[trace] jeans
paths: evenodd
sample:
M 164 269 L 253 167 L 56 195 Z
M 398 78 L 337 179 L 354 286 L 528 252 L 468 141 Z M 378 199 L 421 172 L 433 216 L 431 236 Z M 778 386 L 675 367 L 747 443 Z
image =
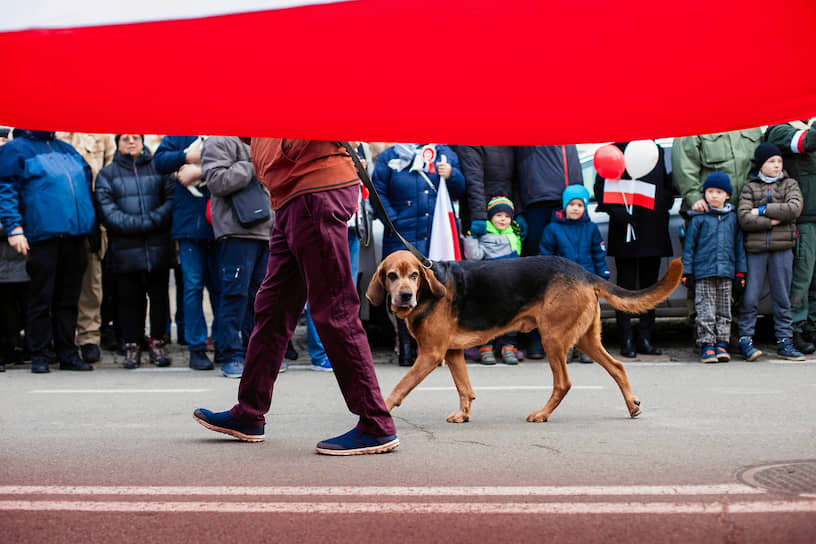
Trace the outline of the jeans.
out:
M 30 277 L 30 294 L 26 325 L 26 335 L 33 362 L 50 362 L 50 347 L 52 340 L 57 359 L 61 362 L 70 362 L 79 357 L 75 336 L 77 322 L 78 304 L 87 257 L 84 235 L 70 237 L 56 237 L 32 243 L 27 264 L 27 270 Z
M 245 354 L 245 344 L 248 340 L 254 323 L 252 312 L 256 293 L 263 281 L 268 257 L 267 240 L 236 238 L 225 238 L 218 241 L 218 260 L 220 267 L 220 283 L 221 289 L 217 313 L 218 329 L 215 337 L 216 353 L 216 364 L 224 364 L 232 361 L 243 362 Z
M 307 341 L 307 345 L 312 365 L 320 365 L 328 359 L 324 348 L 316 330 L 307 305 L 306 310 Z M 360 241 L 354 228 L 348 228 L 348 239 L 352 276 L 356 286 L 359 264 Z
M 246 424 L 262 424 L 271 404 L 274 387 L 287 347 L 308 298 L 312 317 L 332 363 L 334 374 L 349 410 L 359 416 L 357 428 L 366 433 L 381 437 L 395 433 L 395 426 L 382 397 L 374 367 L 368 340 L 359 317 L 359 298 L 352 277 L 349 257 L 347 221 L 355 211 L 359 190 L 356 186 L 305 194 L 294 198 L 284 207 L 276 211 L 274 228 L 269 243 L 269 259 L 266 274 L 255 300 L 255 324 L 246 353 L 245 364 L 238 391 L 238 402 L 231 410 L 232 417 Z
M 182 270 L 184 290 L 184 331 L 186 340 L 189 344 L 189 351 L 202 351 L 206 349 L 206 342 L 208 331 L 203 309 L 203 289 L 207 288 L 214 317 L 212 325 L 213 336 L 217 335 L 218 327 L 217 310 L 220 293 L 218 282 L 217 258 L 213 240 L 178 239 L 180 265 Z

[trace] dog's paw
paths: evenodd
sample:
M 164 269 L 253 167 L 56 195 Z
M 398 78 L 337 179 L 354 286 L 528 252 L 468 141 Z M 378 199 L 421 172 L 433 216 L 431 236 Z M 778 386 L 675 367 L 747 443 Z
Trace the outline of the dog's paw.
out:
M 526 420 L 529 422 L 547 422 L 548 420 L 547 416 L 543 412 L 537 411 L 536 412 L 532 412 L 527 416 Z
M 630 410 L 630 416 L 631 418 L 635 418 L 641 415 L 642 411 L 640 407 L 638 406 L 639 402 L 640 401 L 636 401 L 636 405 L 631 409 Z
M 469 421 L 469 416 L 460 411 L 455 411 L 446 418 L 446 421 L 452 423 L 463 423 Z

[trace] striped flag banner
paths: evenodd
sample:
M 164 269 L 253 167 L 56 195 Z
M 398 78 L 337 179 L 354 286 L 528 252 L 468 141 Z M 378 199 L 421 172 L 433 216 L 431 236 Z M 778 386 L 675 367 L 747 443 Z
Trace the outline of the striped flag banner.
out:
M 461 260 L 461 254 L 455 216 L 451 201 L 444 178 L 440 177 L 433 218 L 429 248 L 428 258 L 432 260 L 440 260 L 444 261 Z
M 786 0 L 770 6 L 765 0 L 685 0 L 680 10 L 674 2 L 586 0 L 578 3 L 559 0 L 351 0 L 347 1 L 261 0 L 142 0 L 138 2 L 25 0 L 0 2 L 0 124 L 33 129 L 101 133 L 210 134 L 337 140 L 482 144 L 552 144 L 616 141 L 719 132 L 816 116 L 816 71 L 807 69 L 816 57 L 816 42 L 801 24 L 816 20 L 816 1 Z M 739 47 L 752 32 L 770 47 Z M 779 78 L 760 77 L 758 69 L 772 65 Z M 704 59 L 720 58 L 728 51 L 711 74 Z M 652 83 L 671 81 L 657 92 Z
M 650 210 L 654 210 L 655 186 L 656 185 L 638 180 L 632 180 L 618 179 L 616 180 L 606 179 L 604 185 L 604 195 L 603 199 L 605 204 L 620 204 L 630 207 L 633 205 L 642 207 Z

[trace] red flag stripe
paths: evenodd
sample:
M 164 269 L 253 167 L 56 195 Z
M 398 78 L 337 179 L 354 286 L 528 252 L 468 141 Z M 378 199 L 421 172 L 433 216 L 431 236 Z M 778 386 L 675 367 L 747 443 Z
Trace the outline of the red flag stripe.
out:
M 452 242 L 454 250 L 455 260 L 462 260 L 459 238 L 455 215 L 452 211 L 448 213 L 448 216 L 451 228 L 452 238 Z

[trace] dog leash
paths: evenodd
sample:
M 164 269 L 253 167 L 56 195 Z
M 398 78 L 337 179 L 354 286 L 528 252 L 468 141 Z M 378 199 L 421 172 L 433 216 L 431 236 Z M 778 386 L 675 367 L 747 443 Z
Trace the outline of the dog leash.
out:
M 369 196 L 372 201 L 379 212 L 384 222 L 396 235 L 403 244 L 422 264 L 426 268 L 431 268 L 433 262 L 423 255 L 409 242 L 400 234 L 391 221 L 368 174 L 366 169 L 362 164 L 355 150 L 353 150 L 348 142 L 335 142 L 341 146 L 349 153 L 357 171 L 359 177 L 369 192 Z

